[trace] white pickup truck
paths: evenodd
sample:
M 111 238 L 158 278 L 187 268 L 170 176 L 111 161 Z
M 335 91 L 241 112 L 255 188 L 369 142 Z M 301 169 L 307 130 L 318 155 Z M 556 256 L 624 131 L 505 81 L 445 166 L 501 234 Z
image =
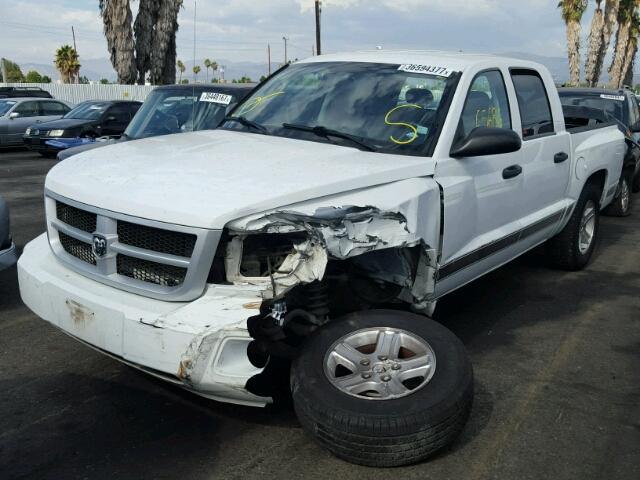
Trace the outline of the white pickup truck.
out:
M 549 71 L 538 64 L 500 57 L 427 52 L 377 51 L 314 57 L 283 68 L 246 97 L 220 130 L 171 135 L 114 145 L 77 155 L 55 166 L 45 179 L 46 232 L 27 245 L 17 265 L 22 299 L 38 316 L 101 352 L 211 399 L 260 407 L 289 392 L 302 425 L 325 446 L 341 458 L 364 465 L 393 466 L 420 461 L 456 439 L 471 411 L 474 375 L 463 345 L 449 330 L 429 318 L 439 298 L 546 241 L 550 262 L 565 269 L 580 269 L 588 263 L 597 240 L 599 212 L 615 196 L 626 144 L 616 125 L 598 124 L 567 131 L 560 102 Z

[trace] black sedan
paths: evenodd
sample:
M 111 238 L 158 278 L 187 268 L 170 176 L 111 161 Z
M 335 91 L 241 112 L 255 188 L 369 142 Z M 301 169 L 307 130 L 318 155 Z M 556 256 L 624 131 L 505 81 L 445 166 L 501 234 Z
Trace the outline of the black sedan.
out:
M 61 149 L 47 144 L 48 140 L 54 140 L 78 138 L 94 138 L 106 136 L 114 136 L 119 137 L 125 130 L 142 103 L 135 101 L 86 101 L 79 104 L 62 118 L 57 120 L 36 124 L 28 128 L 23 136 L 25 145 L 31 150 L 39 152 L 44 156 L 53 156 Z
M 106 141 L 99 141 L 63 150 L 58 153 L 58 159 L 62 160 L 78 153 L 113 143 L 169 134 L 217 128 L 228 113 L 254 88 L 255 84 L 196 84 L 194 85 L 169 85 L 157 87 L 147 97 L 143 105 L 120 138 Z

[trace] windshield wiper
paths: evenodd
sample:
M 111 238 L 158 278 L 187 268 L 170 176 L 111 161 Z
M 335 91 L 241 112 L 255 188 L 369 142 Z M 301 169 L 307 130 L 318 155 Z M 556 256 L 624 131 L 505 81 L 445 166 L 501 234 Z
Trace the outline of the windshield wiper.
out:
M 376 151 L 376 148 L 359 139 L 359 138 L 353 135 L 324 127 L 325 126 L 314 126 L 314 127 L 298 124 L 282 123 L 283 128 L 302 131 L 309 132 L 321 137 L 326 138 L 330 136 L 336 137 L 348 140 L 366 150 L 372 152 Z
M 228 116 L 224 118 L 224 122 L 229 121 L 239 123 L 246 127 L 251 128 L 262 133 L 267 134 L 268 130 L 262 125 L 258 123 L 248 119 L 243 116 Z

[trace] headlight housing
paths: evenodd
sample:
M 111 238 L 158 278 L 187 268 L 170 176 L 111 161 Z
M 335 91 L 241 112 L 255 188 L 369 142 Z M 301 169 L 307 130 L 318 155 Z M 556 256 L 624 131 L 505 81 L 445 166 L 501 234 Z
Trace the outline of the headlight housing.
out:
M 50 131 L 48 136 L 53 137 L 59 137 L 63 136 L 64 132 L 64 130 L 60 129 L 55 129 L 57 130 L 52 130 Z

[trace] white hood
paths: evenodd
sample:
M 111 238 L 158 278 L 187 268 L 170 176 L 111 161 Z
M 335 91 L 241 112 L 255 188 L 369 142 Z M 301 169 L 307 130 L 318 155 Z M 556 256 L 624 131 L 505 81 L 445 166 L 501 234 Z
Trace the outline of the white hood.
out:
M 45 187 L 52 192 L 83 203 L 112 211 L 164 222 L 203 228 L 221 229 L 229 221 L 251 214 L 307 200 L 409 178 L 432 175 L 435 163 L 430 158 L 394 155 L 366 152 L 353 148 L 321 143 L 248 133 L 217 130 L 163 136 L 111 145 L 79 154 L 61 162 L 50 171 L 46 179 Z

